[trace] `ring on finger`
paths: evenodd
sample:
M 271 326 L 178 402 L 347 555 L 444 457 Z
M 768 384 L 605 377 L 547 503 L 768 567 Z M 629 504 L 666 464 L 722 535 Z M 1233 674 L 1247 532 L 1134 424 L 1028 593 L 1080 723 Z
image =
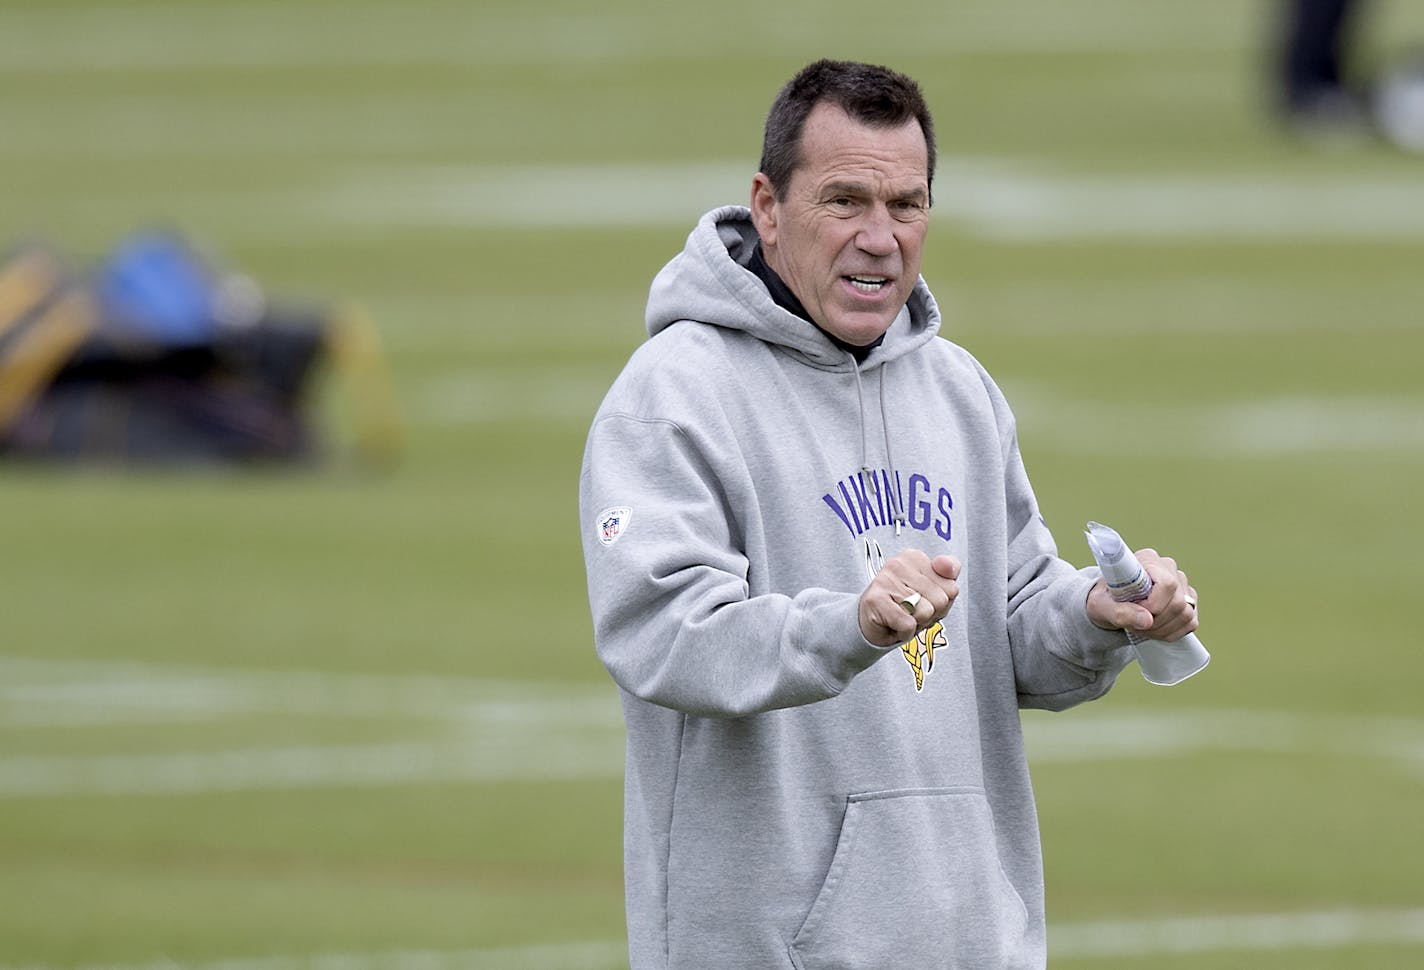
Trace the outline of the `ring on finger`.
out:
M 917 606 L 921 600 L 921 596 L 919 592 L 913 591 L 898 603 L 908 614 L 913 615 Z

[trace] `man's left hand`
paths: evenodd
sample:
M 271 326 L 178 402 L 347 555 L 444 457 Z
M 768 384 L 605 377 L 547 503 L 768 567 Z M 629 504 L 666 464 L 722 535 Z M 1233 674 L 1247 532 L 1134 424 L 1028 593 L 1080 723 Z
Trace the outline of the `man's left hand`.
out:
M 1140 602 L 1118 602 L 1112 599 L 1103 580 L 1099 580 L 1090 591 L 1086 604 L 1089 619 L 1100 628 L 1114 630 L 1121 629 L 1128 630 L 1141 638 L 1173 642 L 1196 630 L 1198 626 L 1197 596 L 1185 573 L 1179 570 L 1174 559 L 1160 556 L 1152 549 L 1142 549 L 1135 554 L 1152 580 L 1153 588 L 1148 597 Z

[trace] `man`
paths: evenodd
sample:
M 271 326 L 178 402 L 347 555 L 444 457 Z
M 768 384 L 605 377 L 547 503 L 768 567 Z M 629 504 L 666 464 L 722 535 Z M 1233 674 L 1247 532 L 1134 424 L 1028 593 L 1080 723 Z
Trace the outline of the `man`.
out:
M 1140 554 L 1157 585 L 1145 604 L 1115 604 L 1096 577 L 1059 560 L 1019 459 L 1012 415 L 992 380 L 966 352 L 937 336 L 941 316 L 919 272 L 935 160 L 932 122 L 915 82 L 884 68 L 823 60 L 797 74 L 773 104 L 749 206 L 711 211 L 651 286 L 647 342 L 637 350 L 593 420 L 581 480 L 581 515 L 597 651 L 621 690 L 628 735 L 625 820 L 627 915 L 632 970 L 1025 968 L 1045 965 L 1043 889 L 1037 825 L 1019 724 L 1019 706 L 1060 709 L 1104 694 L 1130 656 L 1123 627 L 1170 641 L 1197 626 L 1186 578 L 1170 559 Z

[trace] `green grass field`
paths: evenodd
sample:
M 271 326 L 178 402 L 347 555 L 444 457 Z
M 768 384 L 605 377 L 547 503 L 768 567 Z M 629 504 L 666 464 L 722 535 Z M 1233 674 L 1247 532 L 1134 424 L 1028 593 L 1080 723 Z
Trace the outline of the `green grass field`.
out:
M 768 101 L 793 70 L 822 55 L 887 62 L 920 78 L 937 116 L 942 164 L 925 274 L 947 311 L 946 333 L 984 360 L 1016 405 L 1028 468 L 1065 557 L 1087 562 L 1080 526 L 1092 517 L 1178 557 L 1201 592 L 1208 671 L 1168 691 L 1128 674 L 1105 700 L 1063 715 L 1026 717 L 1044 837 L 1052 967 L 1399 968 L 1424 965 L 1424 726 L 1419 493 L 1424 487 L 1424 161 L 1376 144 L 1324 152 L 1282 140 L 1261 111 L 1269 4 L 1234 0 L 975 0 L 871 7 L 844 2 L 672 4 L 424 0 L 0 1 L 0 245 L 36 234 L 89 261 L 134 228 L 184 226 L 282 298 L 359 301 L 379 323 L 404 415 L 409 450 L 395 472 L 175 476 L 0 470 L 0 969 L 622 968 L 621 723 L 613 689 L 592 652 L 574 505 L 584 433 L 602 392 L 640 339 L 646 286 L 706 207 L 745 200 Z M 1380 0 L 1364 47 L 1377 64 L 1424 38 L 1424 8 Z

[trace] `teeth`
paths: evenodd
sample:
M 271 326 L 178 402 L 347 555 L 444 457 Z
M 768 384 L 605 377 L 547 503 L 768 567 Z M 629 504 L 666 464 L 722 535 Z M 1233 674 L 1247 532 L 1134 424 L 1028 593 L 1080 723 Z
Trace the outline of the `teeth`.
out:
M 876 292 L 885 285 L 887 279 L 883 277 L 874 277 L 850 276 L 848 278 L 852 285 L 859 290 L 869 293 Z

